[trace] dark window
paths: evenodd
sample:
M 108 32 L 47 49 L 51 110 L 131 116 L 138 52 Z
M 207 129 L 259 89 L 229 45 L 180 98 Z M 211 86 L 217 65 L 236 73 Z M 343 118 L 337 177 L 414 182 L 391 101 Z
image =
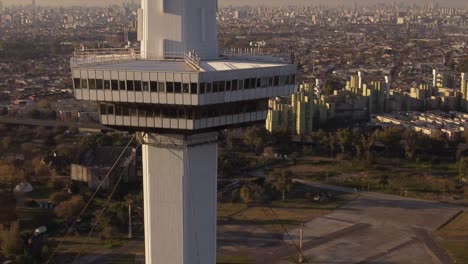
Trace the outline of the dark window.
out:
M 142 82 L 138 80 L 136 80 L 134 81 L 135 87 L 135 91 L 142 91 Z
M 166 92 L 166 83 L 162 82 L 158 82 L 158 88 L 159 92 L 163 93 Z
M 256 81 L 256 87 L 254 88 L 258 88 L 262 87 L 262 79 L 261 78 L 257 78 Z
M 116 105 L 115 108 L 115 115 L 122 116 L 123 114 L 123 106 L 121 105 Z
M 291 80 L 291 84 L 295 84 L 296 75 L 292 75 Z
M 226 81 L 226 91 L 231 91 L 231 83 L 232 85 L 231 81 Z
M 132 108 L 129 108 L 130 115 L 134 117 L 137 117 L 138 115 L 138 113 L 137 108 L 130 107 Z
M 244 85 L 244 80 L 239 80 L 238 85 L 238 90 L 242 90 Z
M 174 93 L 174 83 L 172 82 L 168 82 L 166 83 L 167 93 Z
M 290 76 L 288 74 L 285 78 L 285 81 L 286 85 L 290 85 L 291 84 L 290 80 Z
M 161 117 L 161 109 L 158 108 L 153 110 L 154 117 L 159 117 L 157 118 Z
M 151 92 L 158 92 L 158 86 L 157 82 L 153 81 L 151 83 L 150 81 L 150 86 Z
M 111 84 L 109 80 L 104 80 L 104 89 L 109 90 L 111 89 Z
M 106 115 L 107 113 L 107 105 L 105 104 L 100 104 L 100 114 L 102 115 Z
M 127 90 L 129 91 L 133 91 L 135 90 L 134 81 L 132 80 L 127 80 L 126 82 Z
M 207 93 L 211 93 L 212 91 L 212 83 L 207 83 L 206 91 Z
M 97 89 L 102 90 L 104 88 L 103 84 L 103 80 L 101 79 L 96 79 L 96 87 Z
M 74 78 L 74 88 L 76 89 L 80 89 L 81 87 L 81 80 L 78 78 Z
M 191 109 L 187 109 L 186 112 L 186 119 L 192 120 L 193 118 L 193 111 Z
M 150 88 L 149 86 L 149 82 L 142 82 L 142 87 L 143 91 L 148 92 L 149 92 Z
M 269 77 L 268 80 L 268 87 L 272 87 L 273 85 L 273 77 Z
M 206 83 L 202 82 L 204 83 L 200 83 L 200 94 L 204 94 L 206 89 Z
M 86 89 L 88 88 L 88 80 L 86 79 L 81 79 L 81 88 Z
M 129 108 L 128 106 L 124 106 L 123 109 L 123 116 L 129 116 L 130 115 Z
M 88 81 L 89 85 L 89 89 L 96 89 L 96 80 L 94 79 L 89 79 Z
M 196 83 L 191 83 L 190 86 L 190 90 L 191 94 L 197 94 L 198 92 L 198 84 Z
M 181 93 L 182 91 L 182 83 L 178 82 L 174 82 L 174 92 L 177 93 Z
M 284 86 L 285 84 L 285 76 L 281 75 L 283 76 L 280 76 L 279 84 L 280 86 Z
M 171 108 L 168 110 L 169 114 L 169 118 L 171 118 L 176 119 L 177 117 L 177 110 L 172 108 Z
M 250 84 L 250 79 L 245 79 L 244 81 L 244 85 L 243 89 L 249 89 L 250 85 L 249 82 Z
M 213 87 L 212 92 L 215 93 L 219 92 L 219 82 L 213 82 Z
M 219 92 L 224 92 L 226 88 L 225 87 L 226 83 L 225 85 L 225 81 L 220 81 L 219 84 Z
M 232 90 L 237 90 L 238 88 L 238 80 L 233 80 L 232 83 Z
M 170 117 L 169 112 L 169 110 L 164 108 L 162 109 L 161 110 L 162 118 L 168 118 Z
M 184 83 L 182 84 L 183 88 L 183 93 L 188 94 L 190 91 L 190 84 L 186 83 Z
M 125 91 L 126 89 L 126 82 L 124 81 L 119 81 L 119 88 L 121 91 Z
M 108 105 L 107 110 L 108 108 L 108 115 L 114 115 L 114 105 Z
M 179 119 L 186 119 L 186 113 L 185 109 L 178 109 L 177 112 L 178 112 L 177 115 Z
M 147 111 L 146 109 L 138 108 L 138 116 L 141 117 L 147 117 Z
M 111 86 L 112 90 L 117 91 L 119 90 L 119 84 L 118 80 L 111 80 Z
M 274 79 L 274 86 L 279 86 L 279 76 L 275 76 Z
M 256 78 L 250 78 L 249 83 L 249 85 L 250 89 L 254 89 L 256 86 Z

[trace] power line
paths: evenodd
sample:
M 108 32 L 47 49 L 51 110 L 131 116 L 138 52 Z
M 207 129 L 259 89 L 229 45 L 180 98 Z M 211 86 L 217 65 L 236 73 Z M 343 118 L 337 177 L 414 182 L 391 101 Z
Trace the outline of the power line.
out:
M 275 217 L 275 221 L 279 224 L 288 236 L 290 240 L 301 256 L 304 262 L 305 261 L 306 263 L 310 263 L 307 259 L 303 254 L 301 249 L 300 248 L 296 243 L 288 231 L 280 221 L 278 216 L 274 210 L 269 204 L 268 206 L 269 208 Z
M 89 240 L 98 224 L 99 224 L 100 220 L 103 215 L 115 192 L 123 177 L 131 162 L 136 156 L 136 150 L 128 160 L 127 159 L 126 165 L 114 187 L 108 198 L 105 203 L 92 228 L 88 234 L 87 239 L 82 243 L 79 251 L 73 262 L 73 264 L 77 262 L 81 255 L 84 250 L 85 245 L 89 242 Z M 140 146 L 138 144 L 137 148 Z
M 54 250 L 49 258 L 46 263 L 49 264 L 57 252 L 60 247 L 63 243 L 65 239 L 70 233 L 83 215 L 84 213 L 90 205 L 93 199 L 94 199 L 98 192 L 109 177 L 112 172 L 118 164 L 120 160 L 123 156 L 135 138 L 135 134 L 129 141 L 124 149 L 117 159 L 104 178 L 95 191 L 92 196 L 88 201 L 87 203 L 71 226 L 62 238 L 58 245 Z

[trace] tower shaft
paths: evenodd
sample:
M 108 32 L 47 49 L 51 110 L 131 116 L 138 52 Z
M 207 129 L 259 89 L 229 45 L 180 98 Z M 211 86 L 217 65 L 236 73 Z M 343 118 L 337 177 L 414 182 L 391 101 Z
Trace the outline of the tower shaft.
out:
M 161 135 L 149 134 L 144 137 L 143 154 L 143 176 L 145 227 L 145 264 L 216 264 L 216 213 L 217 191 L 217 154 L 218 148 L 217 133 L 206 133 L 191 136 L 177 135 Z
M 140 29 L 141 35 L 142 58 L 166 58 L 183 57 L 184 54 L 194 51 L 203 59 L 214 58 L 218 57 L 217 29 L 216 22 L 217 0 L 142 0 L 142 9 L 139 13 Z

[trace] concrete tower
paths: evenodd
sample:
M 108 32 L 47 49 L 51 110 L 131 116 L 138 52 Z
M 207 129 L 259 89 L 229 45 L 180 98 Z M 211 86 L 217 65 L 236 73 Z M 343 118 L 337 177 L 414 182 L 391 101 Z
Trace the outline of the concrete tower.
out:
M 389 100 L 390 98 L 391 81 L 391 76 L 385 76 L 386 90 L 386 100 Z
M 363 89 L 363 73 L 362 71 L 358 71 L 358 77 L 359 85 L 359 89 Z
M 101 123 L 120 130 L 136 132 L 143 146 L 143 177 L 145 224 L 145 264 L 189 264 L 193 263 L 212 264 L 216 263 L 216 223 L 218 131 L 223 128 L 244 126 L 251 123 L 264 122 L 268 111 L 268 98 L 293 94 L 295 88 L 295 77 L 297 66 L 274 57 L 243 54 L 230 55 L 218 54 L 215 12 L 218 3 L 214 0 L 142 0 L 142 8 L 139 13 L 141 44 L 141 51 L 134 49 L 91 50 L 81 49 L 75 52 L 71 62 L 75 97 L 79 100 L 98 101 Z
M 201 58 L 216 58 L 218 55 L 217 30 L 216 22 L 217 0 L 142 0 L 142 9 L 139 13 L 139 30 L 142 34 L 140 38 L 141 42 L 141 54 L 143 58 L 163 58 L 180 57 L 192 51 L 196 51 Z

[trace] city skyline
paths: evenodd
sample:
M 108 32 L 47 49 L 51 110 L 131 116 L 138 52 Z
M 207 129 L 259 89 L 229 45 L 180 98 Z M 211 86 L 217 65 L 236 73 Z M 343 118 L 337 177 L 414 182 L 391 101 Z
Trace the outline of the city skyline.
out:
M 329 1 L 323 0 L 291 0 L 287 1 L 279 0 L 219 0 L 220 6 L 223 7 L 232 5 L 233 6 L 258 6 L 262 5 L 275 6 L 300 5 L 320 5 L 337 6 L 341 5 L 348 6 L 352 6 L 356 3 L 361 6 L 364 5 L 370 5 L 378 3 L 388 3 L 387 1 L 377 0 L 362 0 L 358 1 L 350 0 L 333 0 Z M 116 4 L 121 4 L 124 2 L 132 2 L 128 0 L 123 1 L 121 0 L 102 0 L 98 2 L 89 0 L 80 1 L 80 0 L 41 0 L 37 1 L 37 5 L 50 6 L 75 6 L 79 5 L 84 6 L 104 6 Z M 439 5 L 445 7 L 466 7 L 466 2 L 463 0 L 447 0 L 442 2 L 438 0 Z M 31 4 L 31 0 L 3 0 L 3 5 L 26 5 Z M 423 0 L 415 0 L 410 2 L 398 1 L 394 1 L 397 3 L 402 3 L 409 4 L 413 2 L 419 5 L 423 5 L 428 3 L 431 1 Z M 138 4 L 138 1 L 134 2 Z

